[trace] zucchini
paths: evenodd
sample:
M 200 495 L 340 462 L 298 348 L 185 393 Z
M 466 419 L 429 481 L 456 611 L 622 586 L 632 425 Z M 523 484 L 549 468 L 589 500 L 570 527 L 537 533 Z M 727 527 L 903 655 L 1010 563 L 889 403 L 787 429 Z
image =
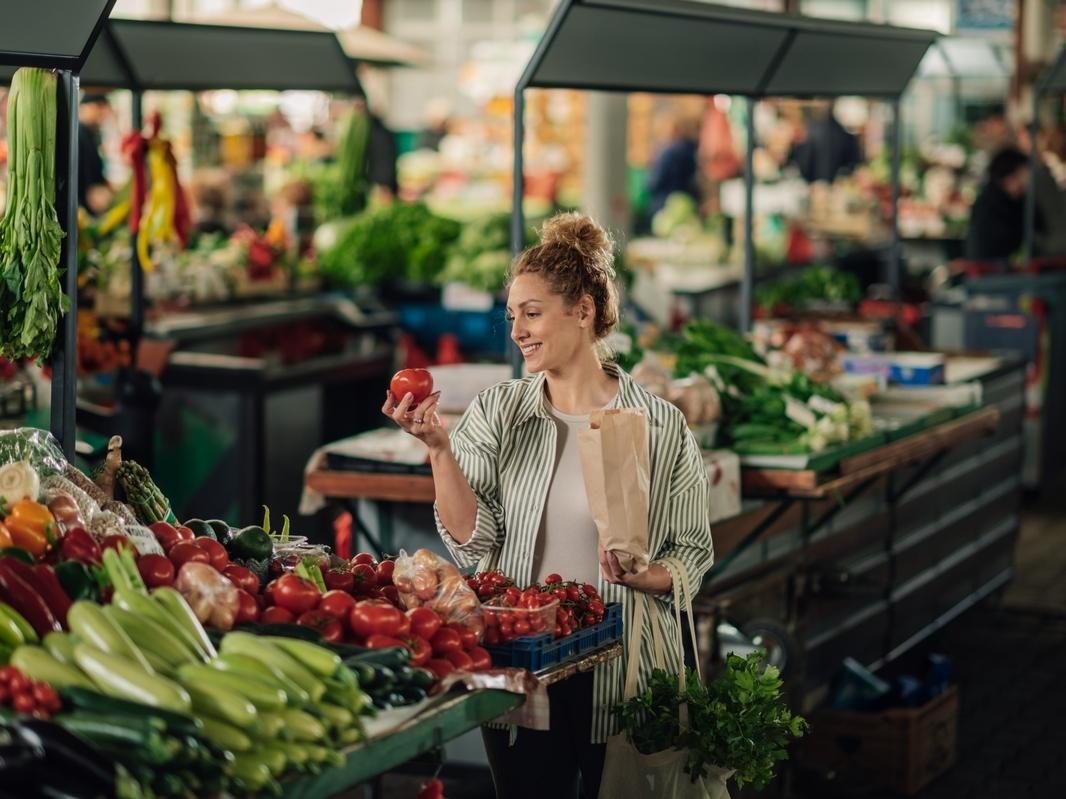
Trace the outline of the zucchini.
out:
M 320 721 L 304 711 L 288 708 L 281 711 L 280 714 L 285 723 L 285 728 L 294 740 L 301 742 L 315 742 L 325 740 L 328 732 Z
M 188 713 L 192 700 L 184 689 L 167 679 L 139 668 L 121 658 L 101 651 L 83 642 L 75 647 L 75 659 L 79 667 L 105 694 L 180 713 Z
M 258 717 L 256 708 L 248 699 L 241 695 L 209 683 L 189 681 L 184 684 L 192 699 L 193 710 L 199 716 L 207 715 L 227 722 L 244 731 L 254 731 L 257 726 Z
M 288 704 L 297 707 L 302 707 L 310 702 L 310 695 L 290 680 L 279 670 L 267 663 L 248 656 L 231 653 L 223 653 L 210 664 L 220 671 L 229 672 L 258 679 L 274 687 L 280 688 L 286 695 Z
M 157 708 L 148 708 L 143 704 L 111 697 L 91 688 L 69 687 L 61 692 L 66 703 L 79 710 L 97 714 L 130 716 L 140 718 L 148 714 L 164 723 L 169 733 L 193 736 L 202 733 L 202 724 L 194 717 L 180 713 L 176 713 Z
M 250 751 L 252 747 L 252 741 L 244 732 L 231 724 L 208 716 L 199 716 L 204 728 L 204 735 L 217 746 L 237 754 Z
M 354 715 L 344 707 L 324 702 L 316 705 L 315 710 L 320 717 L 330 726 L 337 730 L 341 730 L 351 726 L 355 719 Z
M 71 631 L 87 644 L 110 656 L 132 661 L 146 672 L 154 673 L 154 670 L 145 656 L 129 637 L 104 611 L 100 606 L 87 600 L 80 600 L 72 604 L 68 613 L 68 624 Z
M 32 678 L 46 682 L 59 689 L 75 686 L 87 688 L 93 684 L 76 667 L 64 664 L 58 660 L 42 647 L 31 645 L 23 645 L 16 648 L 10 658 L 10 664 Z
M 221 650 L 225 653 L 244 654 L 262 661 L 277 669 L 309 694 L 312 702 L 319 702 L 325 692 L 325 685 L 310 671 L 297 660 L 265 639 L 258 638 L 251 634 L 237 631 L 229 633 L 223 640 Z
M 341 658 L 336 654 L 320 646 L 306 641 L 277 637 L 271 639 L 270 643 L 283 650 L 320 678 L 325 678 L 334 675 L 341 666 Z
M 153 590 L 152 598 L 174 622 L 177 626 L 186 632 L 194 641 L 202 659 L 206 661 L 215 658 L 218 654 L 207 635 L 203 627 L 185 600 L 178 591 L 168 586 L 161 586 Z
M 272 776 L 276 777 L 282 774 L 285 770 L 288 764 L 288 759 L 284 750 L 278 746 L 261 746 L 257 750 L 263 761 L 269 768 Z
M 105 613 L 123 629 L 134 643 L 146 654 L 150 652 L 157 654 L 174 669 L 183 664 L 195 660 L 191 652 L 168 633 L 160 624 L 156 624 L 152 619 L 143 617 L 117 606 L 112 605 L 105 608 Z
M 169 634 L 172 639 L 188 651 L 193 657 L 202 661 L 207 659 L 201 651 L 193 635 L 183 628 L 170 616 L 164 610 L 162 606 L 147 596 L 135 592 L 122 589 L 115 589 L 112 605 L 127 611 L 139 617 L 153 621 Z
M 235 758 L 232 772 L 234 777 L 242 783 L 250 791 L 254 793 L 262 790 L 271 779 L 270 769 L 266 762 L 260 757 L 248 754 L 241 754 Z
M 68 633 L 60 632 L 49 632 L 41 642 L 50 655 L 60 662 L 70 666 L 74 666 L 74 642 Z
M 178 669 L 178 680 L 183 684 L 212 684 L 224 690 L 235 692 L 245 697 L 260 711 L 280 710 L 285 707 L 287 699 L 285 694 L 282 690 L 255 678 L 217 670 L 202 664 L 186 664 Z

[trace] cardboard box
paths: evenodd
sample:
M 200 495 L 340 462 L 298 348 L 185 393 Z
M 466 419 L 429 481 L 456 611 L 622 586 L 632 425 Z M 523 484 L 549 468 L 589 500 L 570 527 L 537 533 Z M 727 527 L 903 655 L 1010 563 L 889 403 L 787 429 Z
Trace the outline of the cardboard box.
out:
M 711 523 L 730 518 L 739 514 L 741 510 L 740 458 L 731 450 L 715 450 L 702 453 L 710 487 L 710 499 Z
M 839 784 L 887 788 L 910 796 L 955 765 L 957 750 L 958 693 L 953 686 L 921 707 L 892 709 L 876 713 L 824 710 L 811 714 L 811 733 L 802 742 L 796 757 L 799 761 L 820 770 L 835 772 Z

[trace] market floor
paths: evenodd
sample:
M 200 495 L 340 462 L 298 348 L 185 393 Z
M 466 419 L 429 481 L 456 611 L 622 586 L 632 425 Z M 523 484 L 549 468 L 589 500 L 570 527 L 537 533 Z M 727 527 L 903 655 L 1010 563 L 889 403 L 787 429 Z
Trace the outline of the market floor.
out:
M 1005 591 L 965 614 L 926 648 L 949 654 L 954 658 L 960 700 L 957 764 L 917 794 L 915 799 L 1057 799 L 1066 795 L 1066 725 L 1066 691 L 1062 686 L 1066 663 L 1066 478 L 1053 490 L 1045 491 L 1040 500 L 1026 503 L 1016 554 L 1016 575 Z M 489 775 L 470 771 L 444 779 L 449 799 L 490 799 L 493 795 Z M 383 778 L 379 796 L 389 799 L 413 799 L 421 779 L 394 773 Z M 797 799 L 845 798 L 890 799 L 896 795 L 878 790 L 837 789 L 791 794 Z M 759 795 L 745 790 L 743 798 Z
M 927 648 L 953 656 L 960 695 L 957 762 L 953 768 L 915 795 L 917 799 L 1053 799 L 1066 796 L 1066 730 L 1060 722 L 1066 712 L 1066 692 L 1061 685 L 1066 669 L 1066 508 L 1066 479 L 1053 491 L 1046 491 L 1039 501 L 1026 503 L 1017 549 L 1015 578 L 1001 596 L 993 597 L 964 615 Z M 793 794 L 806 799 L 861 796 L 865 799 L 888 799 L 896 793 L 854 790 Z

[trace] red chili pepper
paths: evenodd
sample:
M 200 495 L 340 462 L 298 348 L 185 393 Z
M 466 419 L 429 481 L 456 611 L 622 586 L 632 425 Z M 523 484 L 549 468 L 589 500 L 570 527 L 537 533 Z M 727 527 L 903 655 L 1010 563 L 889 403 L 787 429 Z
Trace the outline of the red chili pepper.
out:
M 132 182 L 130 196 L 129 228 L 132 233 L 137 233 L 139 229 L 140 219 L 144 204 L 147 198 L 147 181 L 146 164 L 147 142 L 140 132 L 134 131 L 126 134 L 122 142 L 122 152 L 129 162 L 132 173 Z
M 37 587 L 49 608 L 65 630 L 68 630 L 67 615 L 72 603 L 63 588 L 52 568 L 44 564 L 37 564 L 33 569 Z
M 32 567 L 15 559 L 8 558 L 4 560 L 16 576 L 30 586 L 43 601 L 59 623 L 67 630 L 66 619 L 71 603 L 50 566 L 40 564 Z
M 13 558 L 0 559 L 0 597 L 9 604 L 27 620 L 41 639 L 49 632 L 62 632 L 62 627 L 45 602 L 32 587 L 16 573 L 12 567 Z
M 186 197 L 178 174 L 176 160 L 173 154 L 171 145 L 168 141 L 165 148 L 166 159 L 172 178 L 174 186 L 174 206 L 172 220 L 172 225 L 183 249 L 187 247 L 188 243 L 191 224 L 191 217 Z

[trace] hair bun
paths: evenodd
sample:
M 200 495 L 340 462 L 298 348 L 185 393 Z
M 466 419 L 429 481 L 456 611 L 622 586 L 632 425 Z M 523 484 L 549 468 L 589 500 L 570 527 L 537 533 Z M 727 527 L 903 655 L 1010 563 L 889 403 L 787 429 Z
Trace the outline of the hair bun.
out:
M 613 262 L 613 242 L 608 232 L 587 215 L 573 212 L 556 215 L 544 223 L 541 233 L 541 245 L 559 245 L 571 248 L 577 252 L 587 265 L 608 268 Z

